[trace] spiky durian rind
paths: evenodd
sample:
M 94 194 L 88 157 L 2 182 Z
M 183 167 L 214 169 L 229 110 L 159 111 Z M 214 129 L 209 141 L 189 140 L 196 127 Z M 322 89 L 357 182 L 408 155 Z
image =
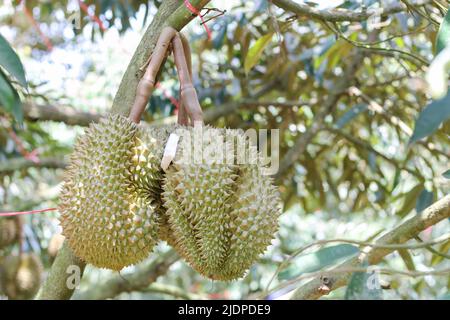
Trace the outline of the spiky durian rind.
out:
M 264 176 L 257 162 L 253 164 L 240 164 L 235 161 L 237 156 L 233 143 L 225 138 L 226 133 L 234 138 L 243 136 L 234 130 L 221 130 L 205 127 L 200 145 L 201 155 L 199 164 L 193 158 L 186 157 L 186 152 L 192 156 L 198 152 L 198 140 L 196 140 L 197 145 L 193 146 L 189 140 L 195 129 L 186 128 L 180 133 L 181 139 L 178 146 L 177 156 L 165 176 L 163 191 L 164 205 L 171 235 L 167 240 L 192 267 L 204 276 L 218 280 L 232 280 L 242 277 L 248 269 L 265 250 L 271 242 L 278 226 L 277 222 L 280 211 L 278 193 L 270 178 Z M 233 162 L 228 162 L 226 158 L 231 152 Z M 254 148 L 253 157 L 259 158 Z
M 0 219 L 0 249 L 12 244 L 17 238 L 17 234 L 18 232 L 16 222 L 12 219 Z
M 159 218 L 158 239 L 167 240 L 170 236 L 169 225 L 165 214 L 165 209 L 161 195 L 162 191 L 162 181 L 164 177 L 164 172 L 161 166 L 161 161 L 164 153 L 164 149 L 170 134 L 178 128 L 178 125 L 164 125 L 160 126 L 139 126 L 135 140 L 135 145 L 132 150 L 133 154 L 132 165 L 131 171 L 132 189 L 142 197 L 152 199 L 156 209 Z
M 136 166 L 134 161 L 138 127 L 128 119 L 119 115 L 112 115 L 90 126 L 82 137 L 76 143 L 60 198 L 60 221 L 63 228 L 63 233 L 75 254 L 84 261 L 98 267 L 119 270 L 126 266 L 134 264 L 139 262 L 148 256 L 157 240 L 158 225 L 157 204 L 152 197 L 142 197 L 133 186 L 132 176 L 135 174 Z

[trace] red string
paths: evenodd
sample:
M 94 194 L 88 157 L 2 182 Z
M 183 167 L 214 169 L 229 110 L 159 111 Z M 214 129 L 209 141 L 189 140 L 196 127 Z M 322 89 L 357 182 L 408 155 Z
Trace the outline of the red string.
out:
M 27 151 L 23 145 L 22 141 L 20 139 L 16 134 L 11 128 L 7 129 L 9 135 L 15 143 L 19 152 L 21 153 L 24 158 L 31 161 L 35 163 L 39 163 L 40 161 L 38 154 L 39 153 L 38 149 L 36 149 L 30 152 Z
M 194 15 L 199 16 L 205 29 L 207 33 L 209 41 L 211 38 L 211 32 L 207 25 L 206 24 L 202 16 L 198 10 L 188 1 L 190 0 L 184 0 L 184 3 L 188 10 L 192 12 Z
M 51 51 L 53 48 L 52 42 L 50 40 L 42 31 L 39 25 L 35 19 L 34 18 L 32 14 L 26 6 L 25 2 L 24 4 L 24 12 L 29 20 L 31 21 L 35 28 L 38 32 L 43 41 L 46 46 L 48 51 Z M 21 0 L 19 3 L 20 4 Z
M 88 7 L 82 0 L 78 0 L 79 5 L 82 10 L 95 22 L 96 22 L 99 27 L 102 31 L 105 31 L 106 29 L 103 24 L 101 20 L 94 14 L 91 14 L 88 9 Z
M 45 212 L 58 210 L 58 208 L 47 208 L 49 209 L 34 210 L 30 211 L 14 212 L 6 212 L 0 213 L 0 217 L 16 216 L 20 215 L 33 214 L 41 213 Z

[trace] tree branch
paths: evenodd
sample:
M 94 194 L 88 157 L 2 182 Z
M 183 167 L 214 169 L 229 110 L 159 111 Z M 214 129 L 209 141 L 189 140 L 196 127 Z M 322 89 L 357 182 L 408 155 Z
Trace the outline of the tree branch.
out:
M 139 74 L 139 69 L 148 59 L 151 53 L 151 50 L 156 42 L 160 32 L 164 26 L 170 26 L 178 30 L 180 30 L 195 17 L 192 14 L 185 6 L 181 6 L 182 1 L 178 0 L 164 0 L 160 6 L 150 25 L 144 34 L 142 39 L 131 60 L 123 77 L 112 106 L 112 112 L 128 115 L 134 100 L 138 83 L 142 74 Z M 36 299 L 69 299 L 74 292 L 66 286 L 65 280 L 67 268 L 73 265 L 78 265 L 83 272 L 85 263 L 75 259 L 73 254 L 68 246 L 64 245 L 58 253 L 57 257 L 41 290 Z M 191 0 L 191 4 L 199 10 L 210 1 L 208 0 Z
M 206 123 L 213 123 L 220 118 L 231 114 L 235 112 L 240 109 L 247 108 L 247 109 L 260 107 L 264 107 L 266 108 L 271 106 L 283 108 L 301 107 L 309 104 L 296 101 L 286 101 L 282 102 L 274 101 L 259 101 L 255 99 L 243 99 L 243 100 L 227 102 L 219 107 L 215 107 L 206 109 L 203 114 L 203 118 Z M 177 118 L 176 116 L 171 116 L 163 119 L 154 121 L 149 125 L 157 124 L 155 125 L 174 123 L 176 122 Z
M 338 135 L 349 141 L 351 143 L 367 150 L 368 151 L 373 153 L 380 157 L 395 167 L 395 168 L 403 170 L 420 179 L 420 174 L 414 170 L 410 169 L 406 165 L 403 165 L 394 159 L 387 156 L 381 152 L 378 151 L 373 147 L 368 142 L 360 140 L 353 135 L 345 132 L 342 130 L 329 126 L 324 129 L 332 133 Z
M 365 21 L 371 17 L 377 15 L 382 17 L 407 10 L 407 6 L 400 2 L 396 3 L 384 8 L 374 9 L 364 9 L 358 12 L 353 10 L 341 9 L 333 9 L 321 10 L 305 4 L 300 4 L 290 0 L 271 0 L 275 5 L 287 11 L 294 13 L 298 16 L 306 16 L 314 19 L 335 22 L 347 21 L 354 22 L 360 22 Z M 414 6 L 422 6 L 431 2 L 428 0 L 418 0 L 410 4 Z
M 70 299 L 73 293 L 74 289 L 73 287 L 68 285 L 68 281 L 71 284 L 70 277 L 79 275 L 79 279 L 74 278 L 75 281 L 80 280 L 84 270 L 85 264 L 80 259 L 75 256 L 65 242 L 59 251 L 46 280 L 35 298 L 38 300 L 61 300 Z M 69 269 L 73 266 L 74 270 Z
M 142 291 L 143 292 L 148 292 L 164 294 L 169 295 L 176 298 L 187 300 L 206 300 L 206 298 L 200 295 L 194 294 L 181 289 L 175 286 L 168 285 L 155 282 L 155 283 L 151 284 L 148 288 Z
M 332 111 L 342 95 L 345 93 L 355 80 L 357 70 L 361 66 L 364 56 L 363 52 L 359 51 L 351 58 L 351 62 L 347 67 L 339 81 L 336 84 L 334 90 L 330 92 L 318 114 L 314 117 L 313 122 L 306 132 L 300 135 L 295 142 L 292 148 L 287 152 L 282 160 L 281 160 L 278 172 L 274 176 L 275 180 L 279 182 L 283 176 L 288 170 L 300 157 L 306 150 L 307 146 L 313 139 L 319 131 L 323 129 L 325 117 Z
M 23 103 L 24 118 L 30 121 L 55 121 L 62 122 L 68 125 L 74 125 L 87 126 L 93 122 L 98 122 L 102 116 L 102 115 L 96 112 L 86 112 L 80 111 L 70 107 L 62 106 L 57 106 L 48 104 L 44 105 L 39 105 L 32 103 Z
M 40 159 L 38 163 L 22 158 L 12 158 L 7 160 L 0 163 L 0 172 L 5 173 L 13 172 L 14 171 L 24 169 L 33 168 L 31 167 L 38 168 L 62 169 L 66 168 L 66 163 L 63 159 L 55 158 L 46 158 Z
M 366 247 L 359 256 L 349 260 L 333 270 L 341 270 L 344 268 L 355 267 L 359 266 L 364 259 L 367 259 L 370 265 L 379 263 L 383 258 L 395 249 L 382 247 L 384 245 L 404 243 L 413 238 L 427 228 L 445 219 L 450 217 L 450 195 L 448 195 L 436 202 L 425 210 L 406 221 L 394 229 L 382 236 L 374 243 L 381 247 Z M 317 299 L 333 290 L 346 285 L 351 276 L 351 273 L 341 273 L 336 275 L 327 276 L 325 283 L 323 277 L 319 276 L 308 282 L 297 289 L 290 299 Z M 323 290 L 325 285 L 328 290 Z
M 167 252 L 159 256 L 155 259 L 141 266 L 136 267 L 132 274 L 126 274 L 124 278 L 119 275 L 115 276 L 108 280 L 102 283 L 99 283 L 82 292 L 78 292 L 73 299 L 100 300 L 113 298 L 120 294 L 125 292 L 142 291 L 147 289 L 149 285 L 156 281 L 158 277 L 166 273 L 170 266 L 178 260 L 179 258 L 175 251 L 172 249 Z
M 303 103 L 299 101 L 286 101 L 282 102 L 276 101 L 259 101 L 256 99 L 242 99 L 244 100 L 226 103 L 220 107 L 207 109 L 204 113 L 204 118 L 205 122 L 212 123 L 219 119 L 220 117 L 225 116 L 234 112 L 242 108 L 246 108 L 269 107 L 271 106 L 283 108 L 301 107 L 302 106 L 307 105 L 307 103 Z

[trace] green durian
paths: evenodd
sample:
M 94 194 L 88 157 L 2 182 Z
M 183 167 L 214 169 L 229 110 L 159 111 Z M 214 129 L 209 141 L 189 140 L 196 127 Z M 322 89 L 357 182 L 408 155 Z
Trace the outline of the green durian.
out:
M 278 193 L 270 178 L 262 174 L 262 170 L 257 161 L 242 164 L 238 163 L 234 140 L 226 139 L 226 135 L 233 138 L 244 138 L 235 130 L 222 130 L 205 127 L 201 139 L 195 137 L 195 129 L 187 128 L 178 132 L 181 137 L 175 159 L 164 177 L 163 196 L 170 236 L 166 239 L 193 268 L 206 277 L 218 280 L 231 280 L 240 278 L 265 250 L 272 240 L 278 226 L 277 220 L 280 213 L 280 202 Z M 253 147 L 247 157 L 257 160 L 259 156 Z M 199 162 L 192 158 L 200 153 L 201 157 Z
M 5 258 L 2 264 L 1 277 L 1 283 L 2 291 L 7 295 L 9 299 L 30 299 L 36 294 L 40 286 L 43 270 L 43 266 L 39 257 L 32 253 L 26 253 L 19 256 L 9 256 Z
M 169 136 L 178 126 L 176 125 L 165 125 L 161 126 L 139 126 L 136 136 L 136 142 L 133 148 L 133 174 L 131 177 L 133 190 L 143 197 L 152 199 L 159 218 L 158 239 L 167 240 L 169 236 L 167 217 L 164 213 L 165 209 L 163 205 L 163 201 L 161 196 L 162 192 L 162 183 L 164 176 L 164 172 L 161 167 L 161 162 L 163 155 L 165 146 Z
M 66 238 L 70 247 L 79 258 L 95 266 L 120 271 L 123 267 L 137 263 L 146 258 L 152 250 L 158 238 L 158 208 L 162 205 L 154 199 L 155 191 L 151 188 L 155 184 L 151 181 L 153 174 L 150 153 L 142 140 L 137 126 L 124 116 L 112 115 L 96 124 L 92 124 L 76 143 L 60 198 L 60 222 L 63 229 L 62 233 Z M 146 157 L 146 161 L 142 162 L 140 157 Z M 148 166 L 143 168 L 144 163 Z
M 16 241 L 18 236 L 18 232 L 16 222 L 12 219 L 8 219 L 2 218 L 4 219 L 0 219 L 0 249 L 12 244 Z

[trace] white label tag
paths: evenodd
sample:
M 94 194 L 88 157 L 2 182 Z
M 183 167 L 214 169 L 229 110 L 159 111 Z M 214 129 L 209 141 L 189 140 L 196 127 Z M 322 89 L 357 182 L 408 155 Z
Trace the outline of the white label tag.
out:
M 180 137 L 176 134 L 175 133 L 171 133 L 169 137 L 165 147 L 164 152 L 161 163 L 161 167 L 166 173 L 166 171 L 171 163 L 175 157 L 179 140 Z

